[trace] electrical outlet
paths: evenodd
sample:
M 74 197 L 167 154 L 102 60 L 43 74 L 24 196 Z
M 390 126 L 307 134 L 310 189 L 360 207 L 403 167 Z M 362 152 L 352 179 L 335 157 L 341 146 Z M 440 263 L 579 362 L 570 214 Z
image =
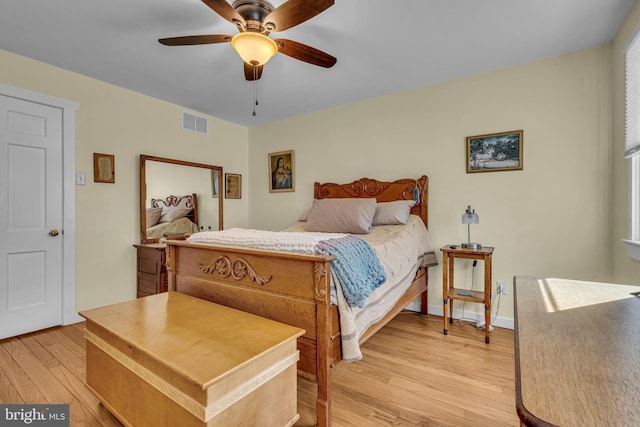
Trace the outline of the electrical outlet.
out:
M 497 286 L 497 294 L 506 295 L 507 293 L 506 282 L 498 281 L 496 282 Z

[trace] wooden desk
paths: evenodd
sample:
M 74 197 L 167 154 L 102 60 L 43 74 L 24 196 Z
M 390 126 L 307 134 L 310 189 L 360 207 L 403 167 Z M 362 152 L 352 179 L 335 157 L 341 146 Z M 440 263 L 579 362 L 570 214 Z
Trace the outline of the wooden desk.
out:
M 566 427 L 640 426 L 640 298 L 631 294 L 640 291 L 640 287 L 548 278 L 515 277 L 514 281 L 515 323 L 516 405 L 523 426 L 543 426 L 556 425 Z
M 463 248 L 457 244 L 454 249 L 450 244 L 441 248 L 443 255 L 443 309 L 444 325 L 443 334 L 448 335 L 447 322 L 453 323 L 453 300 L 461 300 L 473 303 L 479 303 L 484 304 L 485 314 L 485 342 L 490 343 L 489 335 L 490 331 L 491 301 L 492 265 L 492 256 L 494 249 L 493 247 L 483 247 L 479 249 L 473 249 Z M 467 291 L 469 290 L 454 287 L 454 262 L 455 258 L 478 260 L 484 261 L 484 291 L 472 291 L 472 295 L 461 295 L 458 291 Z
M 297 362 L 299 354 L 296 348 L 296 340 L 303 330 L 176 292 L 168 292 L 96 309 L 80 312 L 87 320 L 86 328 L 87 386 L 123 424 L 133 426 L 278 426 L 292 426 L 297 420 Z

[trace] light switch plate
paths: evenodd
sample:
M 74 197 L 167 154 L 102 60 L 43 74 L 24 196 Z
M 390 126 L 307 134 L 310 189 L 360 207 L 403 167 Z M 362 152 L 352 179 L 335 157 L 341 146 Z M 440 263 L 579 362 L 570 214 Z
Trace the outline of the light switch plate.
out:
M 86 174 L 84 173 L 76 173 L 76 185 L 86 185 Z

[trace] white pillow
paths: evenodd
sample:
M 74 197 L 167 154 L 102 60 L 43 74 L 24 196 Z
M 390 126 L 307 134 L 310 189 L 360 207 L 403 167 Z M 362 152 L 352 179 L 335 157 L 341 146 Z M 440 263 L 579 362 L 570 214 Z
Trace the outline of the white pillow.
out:
M 160 217 L 159 222 L 160 223 L 170 222 L 184 217 L 190 213 L 192 209 L 184 208 L 175 208 L 171 209 L 165 210 Z
M 337 198 L 333 199 L 328 199 L 314 200 L 312 207 L 304 227 L 304 231 L 364 234 L 369 233 L 372 228 L 372 224 L 376 209 L 376 200 L 373 198 Z
M 376 207 L 376 212 L 373 221 L 373 225 L 383 225 L 404 224 L 408 221 L 411 208 L 417 203 L 413 200 L 397 200 L 399 201 L 385 202 L 378 203 Z
M 162 213 L 162 209 L 163 208 L 160 207 L 156 208 L 147 208 L 146 211 L 146 226 L 147 228 L 152 227 L 158 224 L 158 222 Z

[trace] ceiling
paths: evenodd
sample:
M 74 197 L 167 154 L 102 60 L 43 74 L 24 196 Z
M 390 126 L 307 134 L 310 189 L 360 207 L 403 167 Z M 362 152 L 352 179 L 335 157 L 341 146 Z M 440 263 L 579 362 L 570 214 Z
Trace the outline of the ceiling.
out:
M 319 68 L 278 53 L 265 65 L 263 74 L 256 87 L 259 103 L 256 116 L 252 116 L 254 84 L 245 80 L 242 61 L 229 44 L 169 47 L 158 43 L 158 38 L 200 34 L 237 34 L 236 27 L 216 14 L 200 0 L 1 0 L 0 5 L 0 48 L 248 127 L 328 108 L 596 46 L 611 41 L 636 0 L 338 0 L 333 6 L 310 20 L 288 30 L 271 34 L 275 38 L 288 38 L 314 47 L 337 57 L 337 64 L 331 69 Z M 284 0 L 275 0 L 271 3 L 277 8 Z

